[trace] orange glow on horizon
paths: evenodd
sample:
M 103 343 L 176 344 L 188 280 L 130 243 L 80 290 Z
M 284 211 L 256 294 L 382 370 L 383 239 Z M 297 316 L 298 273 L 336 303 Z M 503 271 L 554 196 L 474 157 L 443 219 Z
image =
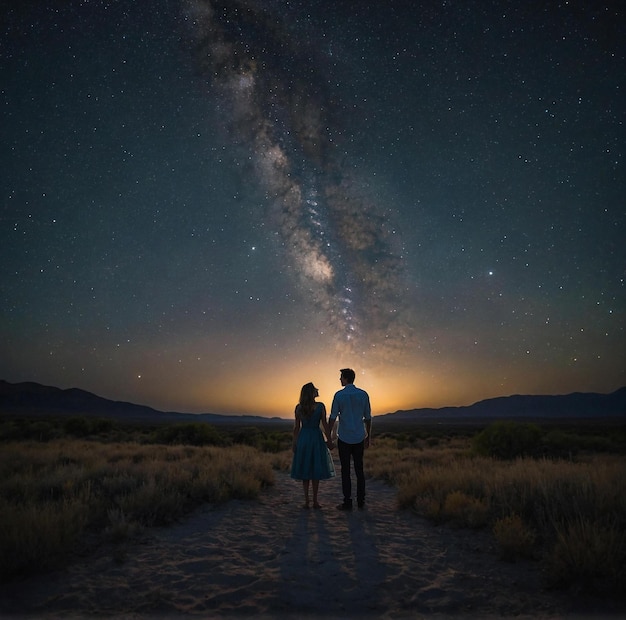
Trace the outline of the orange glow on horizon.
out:
M 352 366 L 357 374 L 355 384 L 369 393 L 373 416 L 404 410 L 427 407 L 439 407 L 469 404 L 473 401 L 460 380 L 456 382 L 456 390 L 446 389 L 446 379 L 423 376 L 414 369 L 393 370 L 360 368 L 355 364 L 343 363 L 339 360 L 324 359 L 323 363 L 314 361 L 308 361 L 294 364 L 284 360 L 278 363 L 264 364 L 246 369 L 246 377 L 230 374 L 204 381 L 187 391 L 193 402 L 189 405 L 194 412 L 207 412 L 231 415 L 257 415 L 268 417 L 292 418 L 302 385 L 311 381 L 319 388 L 319 401 L 324 402 L 329 412 L 335 392 L 341 389 L 339 378 L 340 368 Z
M 142 364 L 141 378 L 112 377 L 107 384 L 79 386 L 105 397 L 147 405 L 159 410 L 186 413 L 211 413 L 225 415 L 248 415 L 292 419 L 302 385 L 312 380 L 319 389 L 319 399 L 330 410 L 334 393 L 340 389 L 339 369 L 351 366 L 357 374 L 355 384 L 369 392 L 373 416 L 415 409 L 466 406 L 485 399 L 516 394 L 563 394 L 579 391 L 612 392 L 623 384 L 607 373 L 606 383 L 591 382 L 584 368 L 562 367 L 549 373 L 530 362 L 520 364 L 501 359 L 478 359 L 458 356 L 445 359 L 414 359 L 411 364 L 357 363 L 363 359 L 348 359 L 338 354 L 329 354 L 321 343 L 307 346 L 306 355 L 286 351 L 274 352 L 274 357 L 250 351 L 249 359 L 242 361 L 239 352 L 244 343 L 218 358 L 212 357 L 195 369 L 183 368 L 177 376 L 157 364 L 152 367 Z

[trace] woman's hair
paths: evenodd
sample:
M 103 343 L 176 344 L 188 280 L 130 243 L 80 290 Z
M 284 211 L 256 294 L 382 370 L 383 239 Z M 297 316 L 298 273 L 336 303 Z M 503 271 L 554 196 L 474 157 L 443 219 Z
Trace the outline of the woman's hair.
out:
M 308 383 L 301 387 L 301 390 L 299 402 L 299 407 L 302 417 L 307 418 L 312 414 L 315 408 L 315 401 L 318 391 L 313 383 Z

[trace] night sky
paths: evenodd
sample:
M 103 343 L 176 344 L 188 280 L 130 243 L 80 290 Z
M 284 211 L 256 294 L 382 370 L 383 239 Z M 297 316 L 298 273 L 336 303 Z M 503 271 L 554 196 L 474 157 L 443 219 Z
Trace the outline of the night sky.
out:
M 0 193 L 0 379 L 86 389 L 108 398 L 146 404 L 162 410 L 291 416 L 302 384 L 314 381 L 328 407 L 343 366 L 355 368 L 358 386 L 369 390 L 374 414 L 419 407 L 461 405 L 500 395 L 612 391 L 626 384 L 626 342 L 625 23 L 623 2 L 448 0 L 422 2 L 387 0 L 119 0 L 5 0 L 0 9 Z

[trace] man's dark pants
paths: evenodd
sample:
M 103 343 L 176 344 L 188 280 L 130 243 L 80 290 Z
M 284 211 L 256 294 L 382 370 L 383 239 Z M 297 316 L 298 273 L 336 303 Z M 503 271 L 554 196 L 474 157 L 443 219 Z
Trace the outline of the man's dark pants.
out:
M 365 499 L 365 479 L 363 462 L 364 458 L 364 441 L 356 444 L 351 444 L 338 440 L 338 450 L 341 466 L 342 488 L 345 504 L 352 504 L 352 492 L 350 463 L 351 457 L 353 462 L 357 483 L 357 504 L 362 505 Z

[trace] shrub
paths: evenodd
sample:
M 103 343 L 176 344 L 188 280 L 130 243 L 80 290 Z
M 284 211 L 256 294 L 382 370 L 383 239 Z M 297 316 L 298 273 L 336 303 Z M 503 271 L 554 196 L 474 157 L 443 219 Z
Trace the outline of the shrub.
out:
M 68 499 L 63 502 L 27 504 L 0 501 L 0 556 L 3 560 L 0 566 L 0 578 L 17 576 L 55 567 L 72 549 L 83 533 L 86 520 L 85 506 L 80 499 Z
M 76 437 L 85 437 L 92 433 L 92 426 L 89 420 L 84 417 L 71 417 L 64 421 L 63 427 L 66 434 Z
M 114 543 L 119 543 L 131 538 L 137 534 L 140 530 L 139 524 L 129 522 L 123 511 L 119 509 L 112 508 L 107 511 L 107 514 L 110 524 L 106 529 L 105 533 L 110 541 Z
M 59 436 L 62 431 L 55 425 L 53 421 L 46 420 L 30 419 L 8 420 L 0 417 L 0 441 L 15 441 L 32 439 L 44 442 Z
M 543 450 L 546 456 L 571 459 L 578 454 L 578 437 L 559 429 L 553 429 L 546 433 L 542 440 Z
M 263 452 L 277 453 L 291 448 L 292 438 L 292 433 L 278 432 L 268 432 L 258 446 Z
M 551 585 L 557 587 L 568 586 L 575 583 L 586 590 L 622 592 L 626 592 L 626 534 L 623 529 L 613 525 L 607 525 L 584 518 L 578 518 L 571 522 L 558 526 L 556 540 L 546 559 L 547 573 Z
M 212 426 L 208 424 L 199 422 L 197 423 L 183 423 L 165 426 L 156 430 L 154 440 L 159 443 L 174 444 L 180 444 L 198 446 L 222 446 L 226 444 L 225 438 Z
M 510 561 L 514 561 L 520 558 L 529 558 L 533 555 L 536 536 L 532 529 L 525 525 L 521 518 L 517 515 L 510 515 L 497 520 L 493 527 L 493 532 L 499 546 L 500 557 L 505 560 Z
M 443 520 L 449 521 L 456 526 L 478 528 L 483 526 L 487 523 L 488 509 L 487 503 L 483 500 L 468 495 L 460 491 L 453 491 L 446 496 L 441 512 Z
M 518 423 L 511 421 L 495 421 L 473 438 L 473 447 L 476 453 L 483 456 L 488 456 L 503 459 L 514 459 L 518 457 L 536 455 L 539 451 L 541 436 L 541 429 L 532 423 Z
M 234 443 L 260 448 L 263 440 L 263 434 L 261 430 L 255 427 L 243 427 L 232 432 L 231 435 Z

